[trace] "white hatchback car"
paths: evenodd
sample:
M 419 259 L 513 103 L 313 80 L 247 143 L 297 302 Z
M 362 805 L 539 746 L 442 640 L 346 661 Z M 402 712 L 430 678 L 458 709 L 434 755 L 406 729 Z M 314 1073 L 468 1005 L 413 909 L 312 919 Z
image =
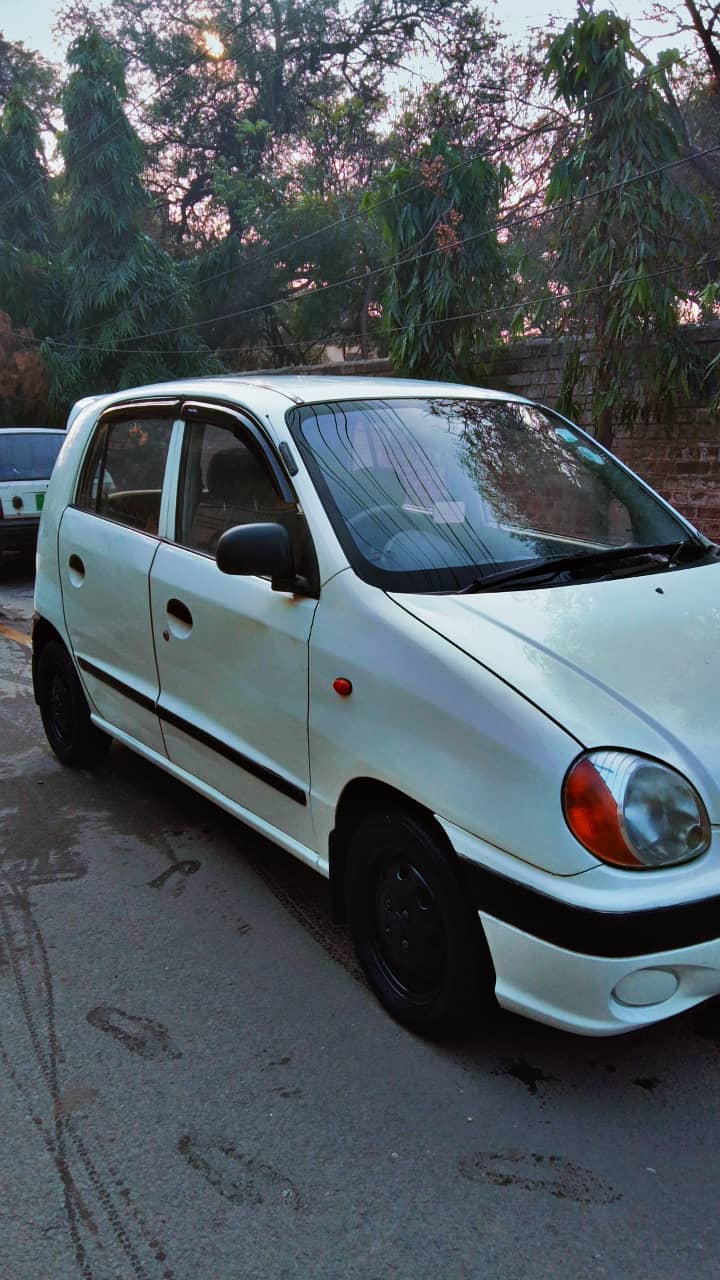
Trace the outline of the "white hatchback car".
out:
M 390 1013 L 415 1030 L 437 1032 L 490 1002 L 584 1034 L 614 1034 L 659 1020 L 720 992 L 720 811 L 719 551 L 589 436 L 565 419 L 521 398 L 465 386 L 394 380 L 279 376 L 202 379 L 126 391 L 79 407 L 48 490 L 39 539 L 33 662 L 35 692 L 50 745 L 65 764 L 92 765 L 115 737 L 329 877 L 336 909 L 347 917 L 367 979 Z
M 6 428 L 0 428 L 0 550 L 32 551 L 35 547 L 45 495 L 54 464 L 65 437 L 65 431 L 48 428 Z

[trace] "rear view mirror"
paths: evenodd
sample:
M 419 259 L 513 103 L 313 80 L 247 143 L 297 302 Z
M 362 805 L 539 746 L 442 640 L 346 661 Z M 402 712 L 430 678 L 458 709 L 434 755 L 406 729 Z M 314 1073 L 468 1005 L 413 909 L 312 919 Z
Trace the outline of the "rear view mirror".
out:
M 293 550 L 288 530 L 280 523 L 259 523 L 233 527 L 226 531 L 219 540 L 216 552 L 216 561 L 220 571 L 228 575 L 270 577 L 273 590 L 305 594 L 308 585 L 305 579 L 296 575 Z

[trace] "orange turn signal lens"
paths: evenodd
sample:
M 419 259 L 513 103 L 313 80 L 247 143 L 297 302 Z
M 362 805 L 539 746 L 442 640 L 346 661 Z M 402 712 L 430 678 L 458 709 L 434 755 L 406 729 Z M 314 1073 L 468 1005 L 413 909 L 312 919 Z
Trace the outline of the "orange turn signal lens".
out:
M 633 853 L 626 842 L 621 828 L 617 802 L 598 771 L 588 758 L 582 758 L 572 767 L 566 777 L 563 792 L 563 803 L 566 820 L 572 832 L 583 846 L 604 862 L 627 868 L 641 868 L 644 864 Z

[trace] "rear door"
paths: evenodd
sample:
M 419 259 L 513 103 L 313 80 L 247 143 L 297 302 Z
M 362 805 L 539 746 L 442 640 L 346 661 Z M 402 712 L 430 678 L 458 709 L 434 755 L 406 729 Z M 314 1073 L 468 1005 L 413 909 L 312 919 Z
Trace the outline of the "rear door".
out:
M 149 574 L 160 543 L 161 511 L 167 500 L 164 486 L 177 401 L 117 407 L 103 415 L 97 424 L 87 452 L 74 504 L 66 509 L 59 530 L 58 554 L 66 627 L 87 690 L 97 713 L 116 730 L 164 755 L 164 744 L 155 708 L 159 689 L 149 605 Z
M 308 640 L 318 599 L 273 590 L 267 578 L 225 576 L 216 566 L 215 551 L 219 537 L 228 527 L 275 520 L 288 526 L 295 548 L 298 571 L 314 576 L 314 557 L 303 515 L 277 459 L 252 422 L 237 413 L 189 404 L 181 457 L 174 539 L 162 543 L 153 562 L 149 581 L 160 684 L 158 709 L 169 758 L 184 770 L 307 847 L 314 843 L 309 801 L 308 701 Z

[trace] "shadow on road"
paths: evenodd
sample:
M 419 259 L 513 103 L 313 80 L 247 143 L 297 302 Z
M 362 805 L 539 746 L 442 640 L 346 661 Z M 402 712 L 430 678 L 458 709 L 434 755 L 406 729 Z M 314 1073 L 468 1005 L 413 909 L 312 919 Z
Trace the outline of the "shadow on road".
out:
M 9 583 L 27 585 L 32 587 L 34 582 L 34 553 L 0 552 L 0 582 L 4 584 Z

